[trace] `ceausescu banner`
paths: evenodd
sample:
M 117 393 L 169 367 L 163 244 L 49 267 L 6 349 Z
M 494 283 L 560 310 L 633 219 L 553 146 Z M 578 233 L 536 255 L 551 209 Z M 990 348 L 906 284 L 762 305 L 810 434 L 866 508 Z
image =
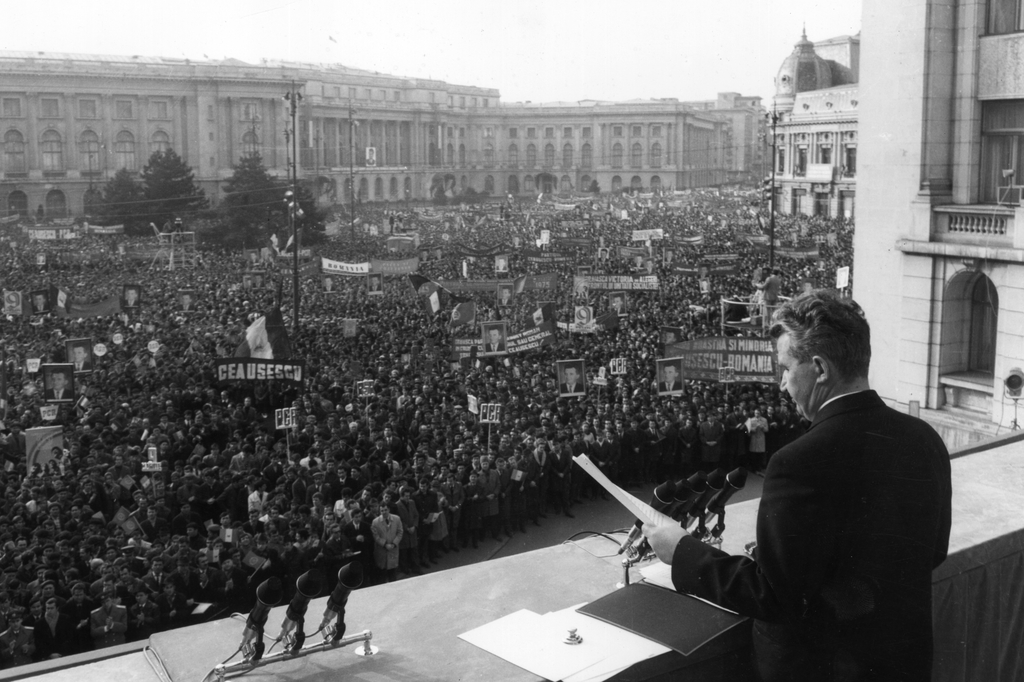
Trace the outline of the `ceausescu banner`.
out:
M 300 387 L 303 385 L 305 364 L 303 360 L 269 360 L 253 358 L 234 357 L 216 359 L 217 380 L 221 382 L 236 381 L 260 381 L 275 380 L 290 383 Z

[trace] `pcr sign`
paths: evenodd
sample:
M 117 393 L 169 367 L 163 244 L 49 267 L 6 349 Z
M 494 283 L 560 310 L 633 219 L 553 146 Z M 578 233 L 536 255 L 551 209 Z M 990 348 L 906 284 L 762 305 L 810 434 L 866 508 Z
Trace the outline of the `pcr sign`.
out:
M 626 358 L 614 358 L 609 362 L 609 367 L 611 375 L 626 375 Z
M 502 405 L 497 403 L 484 403 L 479 406 L 480 411 L 479 418 L 480 424 L 499 424 L 501 421 L 501 417 Z
M 275 409 L 275 429 L 279 430 L 284 429 L 292 429 L 297 427 L 297 412 L 295 407 L 289 407 L 291 408 Z

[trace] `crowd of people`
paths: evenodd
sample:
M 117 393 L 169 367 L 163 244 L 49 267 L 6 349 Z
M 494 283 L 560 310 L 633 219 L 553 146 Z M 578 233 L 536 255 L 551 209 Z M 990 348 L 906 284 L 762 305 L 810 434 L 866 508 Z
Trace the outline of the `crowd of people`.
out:
M 364 277 L 332 277 L 328 287 L 319 271 L 302 272 L 299 327 L 289 330 L 292 356 L 306 363 L 302 388 L 271 382 L 217 383 L 214 358 L 233 354 L 252 322 L 278 306 L 291 321 L 291 259 L 253 260 L 243 254 L 204 250 L 193 268 L 131 258 L 135 239 L 104 235 L 57 242 L 25 241 L 10 227 L 0 246 L 0 287 L 25 292 L 55 287 L 77 302 L 97 302 L 131 289 L 138 303 L 112 314 L 76 318 L 60 313 L 9 315 L 2 322 L 7 393 L 0 442 L 5 464 L 0 475 L 0 664 L 11 666 L 146 638 L 153 632 L 251 608 L 257 584 L 276 575 L 290 596 L 299 575 L 316 568 L 331 587 L 342 565 L 361 562 L 366 585 L 390 581 L 437 567 L 444 554 L 527 531 L 553 514 L 572 515 L 577 504 L 600 504 L 601 493 L 571 460 L 585 453 L 622 485 L 651 483 L 720 467 L 762 470 L 771 454 L 805 428 L 778 385 L 687 381 L 675 395 L 659 395 L 655 359 L 662 357 L 661 326 L 682 327 L 683 341 L 723 335 L 720 300 L 747 300 L 766 289 L 768 254 L 749 190 L 694 190 L 675 202 L 600 197 L 580 199 L 575 207 L 507 201 L 471 210 L 361 208 L 359 226 L 314 248 L 315 256 L 348 263 L 421 257 L 418 273 L 432 280 L 510 280 L 528 274 L 557 273 L 557 290 L 524 290 L 501 302 L 493 290 L 459 294 L 476 303 L 476 324 L 504 320 L 510 332 L 523 329 L 541 304 L 553 303 L 557 321 L 569 322 L 579 301 L 572 278 L 582 266 L 596 273 L 658 275 L 659 291 L 629 291 L 616 328 L 581 334 L 559 328 L 552 343 L 520 353 L 451 360 L 452 338 L 479 335 L 479 326 L 453 325 L 450 307 L 430 315 L 405 276 L 384 276 L 380 296 Z M 819 217 L 777 216 L 776 236 L 793 246 L 820 245 L 818 259 L 778 258 L 770 295 L 793 296 L 805 285 L 833 287 L 836 267 L 852 265 L 852 221 Z M 75 402 L 62 402 L 51 420 L 39 372 L 29 373 L 28 361 L 69 363 L 67 340 L 104 345 L 88 372 L 74 374 Z M 42 463 L 27 467 L 27 430 L 52 424 L 63 427 L 63 446 Z M 694 276 L 678 271 L 720 253 L 737 254 L 735 275 Z M 555 361 L 582 360 L 585 391 L 561 398 Z M 620 256 L 616 246 L 635 246 L 633 230 L 663 229 L 644 257 Z M 627 372 L 598 387 L 593 378 L 614 358 L 624 359 Z M 480 404 L 501 404 L 499 424 L 482 425 L 470 408 Z M 275 429 L 274 410 L 294 406 L 299 424 L 294 430 Z M 396 254 L 387 232 L 417 234 L 418 247 Z M 530 258 L 542 229 L 554 236 L 542 251 L 558 258 Z M 498 276 L 494 257 L 466 255 L 506 243 Z M 590 291 L 588 304 L 601 311 L 612 306 L 606 294 Z M 760 325 L 731 326 L 727 333 L 760 337 Z M 181 309 L 180 291 L 192 292 L 190 310 Z

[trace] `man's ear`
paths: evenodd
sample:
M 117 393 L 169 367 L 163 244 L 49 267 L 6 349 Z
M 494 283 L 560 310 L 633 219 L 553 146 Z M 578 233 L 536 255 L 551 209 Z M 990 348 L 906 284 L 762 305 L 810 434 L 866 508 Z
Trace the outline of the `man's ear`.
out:
M 831 370 L 829 362 L 825 359 L 819 356 L 813 356 L 812 362 L 818 375 L 815 383 L 823 383 L 828 382 L 831 378 Z

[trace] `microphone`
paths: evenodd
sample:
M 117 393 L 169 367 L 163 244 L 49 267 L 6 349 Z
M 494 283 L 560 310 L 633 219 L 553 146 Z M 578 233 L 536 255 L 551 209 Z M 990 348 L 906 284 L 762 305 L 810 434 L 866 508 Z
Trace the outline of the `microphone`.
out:
M 675 497 L 676 505 L 672 515 L 674 520 L 682 520 L 692 507 L 694 503 L 698 498 L 707 488 L 707 475 L 702 471 L 698 471 L 692 475 L 687 479 L 681 479 L 677 484 L 677 491 Z
M 259 661 L 265 651 L 265 645 L 263 641 L 263 629 L 268 618 L 270 609 L 279 603 L 283 595 L 283 590 L 280 580 L 272 576 L 259 585 L 256 591 L 257 602 L 253 607 L 247 619 L 242 638 L 241 648 L 247 659 L 253 662 Z
M 670 480 L 664 482 L 655 488 L 652 495 L 650 506 L 657 511 L 663 511 L 670 507 L 674 502 L 674 497 L 676 490 L 676 483 Z M 631 547 L 642 534 L 643 521 L 637 518 L 626 539 L 619 548 L 618 554 L 621 554 Z
M 362 565 L 357 562 L 351 562 L 340 569 L 338 575 L 338 583 L 327 602 L 320 626 L 327 636 L 327 630 L 330 626 L 331 621 L 337 618 L 337 623 L 331 636 L 331 641 L 336 641 L 343 637 L 346 627 L 344 619 L 347 602 L 351 591 L 361 585 L 363 577 Z
M 278 640 L 285 640 L 287 649 L 292 650 L 301 649 L 305 641 L 304 624 L 304 619 L 310 600 L 319 596 L 323 586 L 323 576 L 319 571 L 313 569 L 299 576 L 296 582 L 296 592 L 288 606 L 285 617 L 282 623 Z M 294 636 L 290 633 L 295 632 Z
M 724 487 L 712 498 L 707 507 L 708 515 L 718 515 L 718 520 L 711 532 L 712 537 L 719 538 L 724 531 L 725 506 L 732 496 L 744 488 L 748 472 L 743 468 L 738 468 L 727 474 Z
M 689 512 L 689 519 L 686 525 L 690 525 L 695 519 L 698 523 L 698 527 L 692 534 L 698 539 L 703 538 L 707 531 L 705 524 L 707 512 L 707 506 L 712 497 L 719 492 L 723 488 L 725 481 L 725 472 L 720 468 L 716 469 L 707 476 L 707 488 L 697 499 L 692 506 Z

